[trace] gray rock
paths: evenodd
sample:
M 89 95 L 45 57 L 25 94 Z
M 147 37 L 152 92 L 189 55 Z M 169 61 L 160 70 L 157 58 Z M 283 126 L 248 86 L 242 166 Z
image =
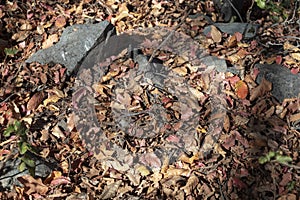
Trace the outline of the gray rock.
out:
M 0 188 L 4 188 L 10 190 L 14 188 L 12 187 L 16 185 L 18 186 L 22 186 L 22 185 L 18 180 L 17 178 L 26 175 L 30 174 L 27 168 L 26 170 L 25 170 L 21 172 L 17 169 L 20 164 L 21 160 L 19 159 L 15 159 L 13 160 L 8 160 L 5 162 L 1 163 L 0 168 Z M 38 160 L 35 160 L 36 164 L 35 172 L 35 176 L 40 177 L 46 177 L 50 174 L 52 170 L 49 167 Z
M 244 23 L 234 22 L 236 23 L 214 23 L 213 25 L 217 27 L 220 31 L 232 35 L 236 32 L 241 32 L 239 33 L 243 34 L 245 39 L 249 39 L 255 37 L 257 32 L 257 30 L 259 27 L 260 26 L 256 24 Z M 210 26 L 206 26 L 203 31 L 203 32 L 206 36 L 211 30 L 211 24 Z
M 288 98 L 297 98 L 300 93 L 300 75 L 298 74 L 292 74 L 289 69 L 288 69 L 283 66 L 275 64 L 270 65 L 266 64 L 258 64 L 254 66 L 259 69 L 260 72 L 257 78 L 257 81 L 259 84 L 264 76 L 266 80 L 272 82 L 272 90 L 271 92 L 273 96 L 281 102 L 285 99 Z
M 226 72 L 227 70 L 227 65 L 225 60 L 224 59 L 220 59 L 214 56 L 204 56 L 204 57 L 200 59 L 202 63 L 206 65 L 209 68 L 214 68 L 219 72 Z
M 103 41 L 109 36 L 115 33 L 114 26 L 107 21 L 104 21 L 97 24 L 79 24 L 68 27 L 63 31 L 60 41 L 56 44 L 46 49 L 40 50 L 33 54 L 30 58 L 26 60 L 27 63 L 38 62 L 42 64 L 54 63 L 58 63 L 63 65 L 67 68 L 68 74 L 72 73 L 75 68 L 93 47 Z

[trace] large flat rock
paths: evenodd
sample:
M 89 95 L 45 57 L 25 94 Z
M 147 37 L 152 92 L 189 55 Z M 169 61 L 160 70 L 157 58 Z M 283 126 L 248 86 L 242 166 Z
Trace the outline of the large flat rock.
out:
M 25 61 L 28 63 L 37 62 L 42 64 L 57 63 L 61 64 L 67 67 L 68 73 L 72 73 L 75 68 L 93 47 L 106 39 L 106 37 L 115 34 L 114 26 L 107 21 L 105 21 L 95 24 L 79 24 L 68 27 L 64 30 L 60 39 L 58 43 L 46 49 L 39 50 L 28 59 Z
M 297 98 L 300 93 L 300 75 L 298 74 L 292 74 L 290 70 L 285 67 L 281 65 L 273 64 L 272 65 L 266 64 L 258 64 L 254 66 L 259 69 L 260 72 L 257 78 L 257 81 L 259 84 L 264 76 L 268 81 L 272 82 L 272 92 L 271 90 L 272 95 L 280 101 L 282 102 L 284 99 L 291 98 Z

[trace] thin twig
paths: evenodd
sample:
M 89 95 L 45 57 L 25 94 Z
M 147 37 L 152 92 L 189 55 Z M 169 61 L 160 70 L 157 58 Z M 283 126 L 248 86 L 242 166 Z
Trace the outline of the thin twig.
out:
M 11 94 L 6 98 L 4 100 L 0 101 L 0 104 L 6 102 L 15 95 L 16 95 L 18 94 L 15 93 Z
M 228 2 L 237 14 L 240 19 L 243 24 L 244 22 L 239 12 L 236 8 L 232 3 L 231 0 L 228 0 Z

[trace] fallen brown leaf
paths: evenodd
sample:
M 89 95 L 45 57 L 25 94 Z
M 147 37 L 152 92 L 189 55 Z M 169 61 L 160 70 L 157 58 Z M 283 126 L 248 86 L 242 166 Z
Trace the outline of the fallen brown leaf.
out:
M 259 97 L 261 97 L 265 95 L 266 93 L 271 91 L 272 89 L 272 83 L 268 81 L 264 78 L 263 78 L 260 84 L 250 92 L 250 101 L 253 101 Z
M 27 110 L 33 110 L 37 108 L 41 103 L 44 97 L 44 93 L 42 92 L 38 92 L 34 94 L 30 99 L 27 104 Z
M 221 33 L 216 27 L 212 25 L 211 28 L 211 34 L 213 41 L 217 43 L 221 42 L 222 38 L 222 34 Z
M 21 177 L 16 178 L 25 186 L 25 192 L 28 196 L 29 195 L 33 193 L 37 193 L 43 195 L 45 195 L 47 193 L 48 189 L 48 187 L 42 183 L 41 179 L 40 178 L 36 179 L 29 175 L 25 175 Z

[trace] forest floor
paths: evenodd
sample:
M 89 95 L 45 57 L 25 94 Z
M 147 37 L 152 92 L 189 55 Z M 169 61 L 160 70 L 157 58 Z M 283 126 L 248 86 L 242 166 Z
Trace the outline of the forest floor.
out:
M 300 198 L 300 118 L 299 97 L 288 98 L 281 101 L 272 94 L 272 82 L 265 79 L 255 81 L 259 74 L 256 64 L 278 64 L 296 76 L 300 70 L 300 57 L 299 40 L 300 36 L 299 1 L 269 2 L 264 9 L 259 9 L 254 3 L 239 9 L 240 16 L 236 16 L 214 1 L 147 1 L 131 0 L 127 1 L 111 0 L 52 1 L 40 0 L 16 1 L 12 0 L 0 3 L 0 114 L 0 199 L 223 199 L 284 199 L 295 200 Z M 79 75 L 69 75 L 65 66 L 57 63 L 41 64 L 24 62 L 38 50 L 48 48 L 56 44 L 65 28 L 74 24 L 97 23 L 106 20 L 114 25 L 117 35 L 134 30 L 140 34 L 151 32 L 151 37 L 144 40 L 146 48 L 140 50 L 145 56 L 127 56 L 130 52 L 127 48 L 106 67 L 95 61 L 95 66 L 104 71 L 100 80 L 95 81 L 90 89 L 94 92 L 94 99 L 88 99 L 86 91 L 80 91 L 75 87 L 77 78 L 92 81 L 94 71 L 84 71 Z M 247 38 L 244 32 L 225 33 L 214 23 L 226 20 L 251 22 L 260 26 L 255 36 Z M 100 128 L 88 122 L 90 115 L 86 113 L 86 119 L 74 111 L 81 112 L 77 104 L 83 98 L 93 106 Z M 191 38 L 198 49 L 213 57 L 210 63 L 192 63 L 188 57 L 198 53 L 181 38 Z M 159 60 L 165 74 L 157 77 L 158 71 L 152 72 L 138 59 Z M 161 48 L 169 39 L 161 39 L 164 33 L 170 39 L 173 34 L 183 36 L 173 43 L 183 48 L 176 51 Z M 8 171 L 17 170 L 25 173 L 8 175 L 17 178 L 6 187 L 3 182 Z M 225 65 L 226 71 L 217 72 L 214 65 Z M 44 173 L 37 174 L 40 164 Z M 242 25 L 225 22 L 232 27 Z M 211 26 L 210 32 L 205 32 L 207 26 Z M 83 121 L 89 125 L 84 128 Z

